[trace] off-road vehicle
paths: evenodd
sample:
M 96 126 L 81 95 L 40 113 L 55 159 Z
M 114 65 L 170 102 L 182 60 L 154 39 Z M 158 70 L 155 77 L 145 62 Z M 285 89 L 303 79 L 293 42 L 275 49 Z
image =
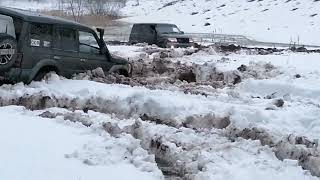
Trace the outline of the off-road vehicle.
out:
M 95 69 L 101 67 L 107 73 L 119 73 L 128 77 L 131 72 L 131 65 L 124 59 L 110 54 L 103 39 L 104 29 L 97 29 L 100 36 L 92 29 L 84 25 L 71 21 L 63 19 L 39 14 L 32 12 L 17 9 L 0 7 L 0 79 L 15 82 L 22 81 L 29 84 L 32 80 L 40 80 L 49 72 L 53 71 L 62 76 L 70 78 L 73 74 Z
M 129 39 L 129 43 L 131 44 L 142 43 L 147 43 L 151 45 L 154 44 L 159 46 L 160 47 L 168 48 L 179 47 L 192 47 L 196 45 L 191 37 L 185 35 L 183 31 L 180 30 L 177 26 L 173 24 L 155 23 L 137 23 L 139 24 L 134 24 L 131 31 Z

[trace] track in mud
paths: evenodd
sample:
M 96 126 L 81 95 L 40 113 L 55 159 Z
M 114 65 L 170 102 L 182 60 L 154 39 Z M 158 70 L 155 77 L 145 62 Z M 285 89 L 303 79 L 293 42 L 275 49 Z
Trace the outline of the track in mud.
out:
M 200 49 L 186 49 L 182 50 L 166 49 L 146 46 L 140 51 L 146 53 L 141 59 L 131 61 L 133 68 L 132 77 L 126 77 L 116 74 L 105 74 L 101 68 L 74 75 L 72 79 L 79 80 L 89 80 L 109 84 L 123 84 L 133 86 L 142 86 L 152 90 L 156 89 L 161 90 L 176 90 L 181 91 L 187 94 L 194 94 L 208 96 L 214 94 L 218 88 L 232 87 L 246 79 L 252 78 L 255 79 L 267 79 L 277 76 L 282 73 L 278 68 L 269 63 L 258 62 L 260 63 L 251 62 L 249 65 L 242 65 L 235 69 L 227 71 L 220 70 L 216 67 L 216 63 L 193 64 L 188 64 L 180 62 L 173 62 L 172 59 L 179 57 L 185 57 L 199 52 L 212 54 L 217 49 L 210 48 Z M 229 63 L 231 59 L 224 57 L 217 62 L 222 63 Z M 248 50 L 247 53 L 254 54 L 259 54 L 259 52 Z

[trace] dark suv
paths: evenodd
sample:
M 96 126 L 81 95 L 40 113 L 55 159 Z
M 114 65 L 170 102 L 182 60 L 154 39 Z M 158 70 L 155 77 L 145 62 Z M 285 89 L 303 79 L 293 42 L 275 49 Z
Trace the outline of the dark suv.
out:
M 73 74 L 95 69 L 101 67 L 107 73 L 119 73 L 128 77 L 131 72 L 131 65 L 124 59 L 110 54 L 103 39 L 104 29 L 97 29 L 100 35 L 99 37 L 94 30 L 86 26 L 60 18 L 42 15 L 27 11 L 17 9 L 0 7 L 0 79 L 15 82 L 22 81 L 29 84 L 32 80 L 40 80 L 49 72 L 53 71 L 60 75 L 70 78 Z
M 151 45 L 154 44 L 159 46 L 160 47 L 168 48 L 179 47 L 192 47 L 196 45 L 193 41 L 191 37 L 184 35 L 184 32 L 180 30 L 177 26 L 173 24 L 153 23 L 142 23 L 138 24 L 133 25 L 129 39 L 129 43 L 131 44 L 142 43 L 147 43 Z

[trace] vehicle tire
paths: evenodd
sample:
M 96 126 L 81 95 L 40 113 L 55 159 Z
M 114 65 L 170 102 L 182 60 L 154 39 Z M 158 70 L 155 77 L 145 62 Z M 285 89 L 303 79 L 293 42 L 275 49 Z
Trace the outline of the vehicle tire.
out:
M 17 58 L 17 42 L 15 38 L 7 34 L 1 33 L 0 34 L 0 69 L 1 71 L 6 70 L 12 67 L 15 62 Z
M 37 74 L 33 79 L 33 81 L 40 81 L 49 73 L 46 71 L 41 71 L 37 73 Z
M 57 72 L 55 71 L 39 71 L 35 77 L 34 76 L 33 81 L 42 81 L 43 79 L 47 79 L 49 76 L 49 74 L 53 73 L 57 74 Z
M 121 69 L 116 71 L 113 73 L 127 77 L 129 77 L 129 73 L 125 70 Z

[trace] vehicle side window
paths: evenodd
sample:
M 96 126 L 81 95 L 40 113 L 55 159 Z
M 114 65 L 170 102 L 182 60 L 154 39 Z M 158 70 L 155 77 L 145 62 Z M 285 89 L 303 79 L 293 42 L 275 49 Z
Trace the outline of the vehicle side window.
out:
M 154 35 L 155 34 L 155 30 L 152 29 L 151 25 L 143 25 L 142 28 L 143 28 L 142 32 L 145 34 L 150 35 Z
M 77 39 L 76 30 L 69 28 L 58 28 L 56 31 L 56 37 L 57 35 L 54 45 L 54 47 L 65 51 L 78 51 L 77 43 Z
M 10 35 L 14 37 L 15 38 L 16 38 L 14 26 L 12 17 L 0 14 L 0 33 L 5 33 Z
M 43 47 L 50 48 L 52 44 L 52 36 L 53 32 L 52 29 L 52 25 L 48 24 L 31 24 L 30 29 L 30 45 L 34 47 Z
M 135 35 L 138 35 L 141 31 L 143 29 L 142 26 L 138 25 L 134 25 L 132 31 Z
M 79 51 L 83 53 L 97 54 L 101 54 L 100 52 L 100 48 L 97 40 L 93 33 L 81 31 L 79 31 Z

